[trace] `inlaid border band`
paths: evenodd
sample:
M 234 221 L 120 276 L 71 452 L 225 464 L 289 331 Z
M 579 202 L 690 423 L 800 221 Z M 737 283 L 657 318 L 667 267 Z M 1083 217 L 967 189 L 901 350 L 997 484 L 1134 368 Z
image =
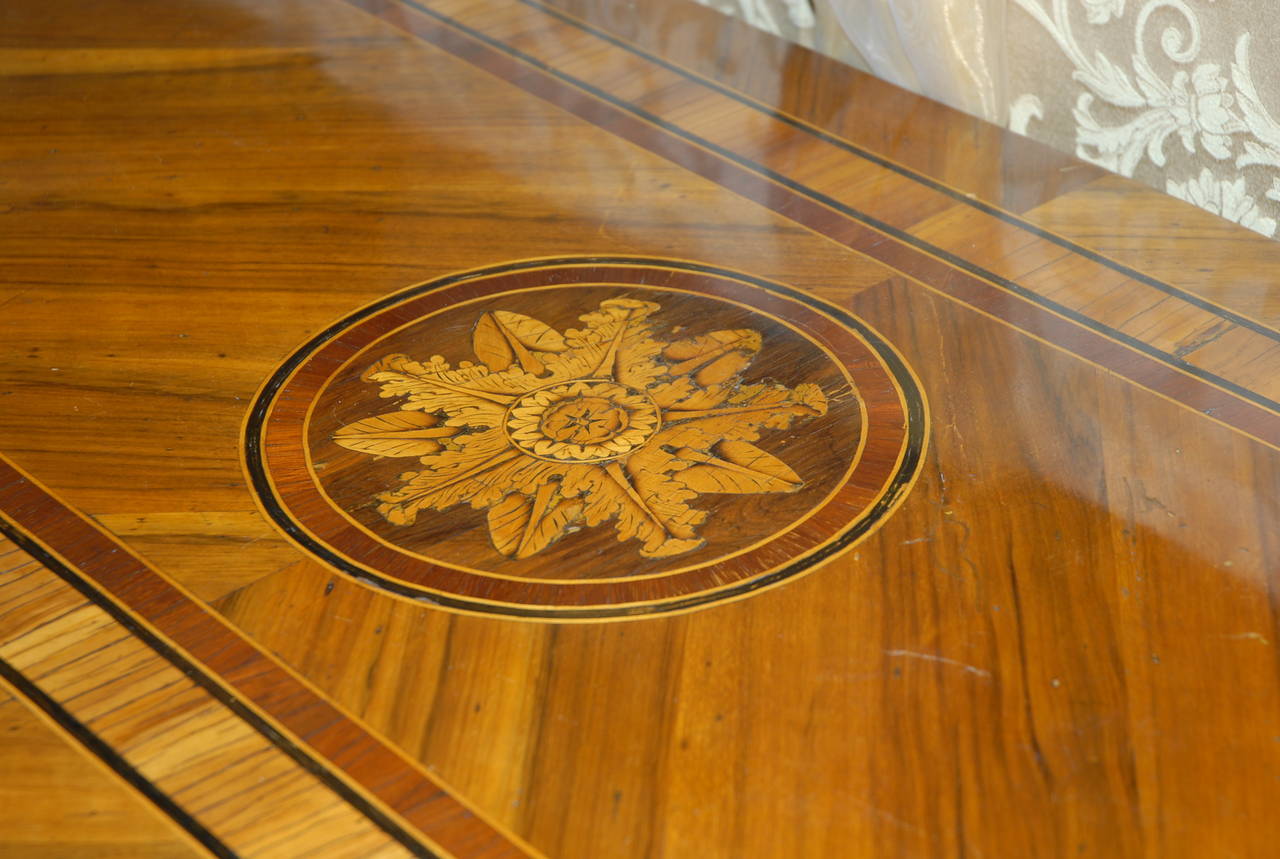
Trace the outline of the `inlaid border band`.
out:
M 502 859 L 540 855 L 511 833 L 505 832 L 422 768 L 386 743 L 185 591 L 146 564 L 112 536 L 70 508 L 5 457 L 0 454 L 0 531 L 28 554 L 64 580 L 200 686 L 416 856 L 458 855 Z
M 398 595 L 460 611 L 528 619 L 587 621 L 630 618 L 692 610 L 712 603 L 738 599 L 809 570 L 852 546 L 895 510 L 919 472 L 927 436 L 927 408 L 917 380 L 905 362 L 879 334 L 848 312 L 813 296 L 763 278 L 698 263 L 648 257 L 610 256 L 526 260 L 447 276 L 406 289 L 354 312 L 308 341 L 265 382 L 245 422 L 244 443 L 245 469 L 265 513 L 293 540 L 331 566 L 360 581 Z M 724 561 L 718 559 L 655 581 L 656 577 L 554 582 L 486 577 L 479 594 L 467 569 L 423 560 L 376 539 L 334 510 L 305 467 L 304 415 L 334 371 L 392 326 L 415 320 L 442 307 L 515 288 L 577 283 L 629 285 L 719 297 L 750 306 L 752 300 L 793 327 L 814 329 L 806 336 L 830 350 L 833 337 L 848 354 L 841 358 L 875 384 L 858 383 L 859 396 L 868 399 L 866 474 L 856 472 L 842 483 L 842 492 L 823 502 L 824 519 L 805 526 L 804 539 L 783 553 L 767 542 Z
M 640 574 L 618 577 L 614 579 L 594 576 L 589 580 L 595 583 L 626 580 L 634 581 L 646 578 L 665 577 L 700 565 L 692 565 L 685 568 L 670 569 L 659 573 Z M 341 509 L 327 493 L 322 492 L 329 505 L 341 516 L 361 531 L 377 539 L 377 535 L 357 520 L 349 511 Z M 457 568 L 492 578 L 531 581 L 540 580 L 537 576 L 511 576 L 455 564 Z M 852 390 L 856 390 L 856 386 L 847 369 L 839 366 L 838 359 L 821 344 L 811 341 L 816 346 L 835 364 Z M 845 474 L 844 479 L 853 471 L 865 451 L 867 439 L 866 433 L 860 433 L 858 447 Z M 756 314 L 786 325 L 781 319 L 744 303 L 722 299 L 728 304 L 735 304 Z M 304 422 L 304 434 L 309 437 L 317 403 L 313 401 L 306 411 Z M 834 496 L 837 490 L 832 490 L 815 508 L 793 522 L 788 529 L 794 528 Z M 447 312 L 472 302 L 490 300 L 501 295 L 473 299 L 443 308 L 435 313 Z M 865 426 L 868 417 L 865 400 L 858 396 L 860 425 Z M 526 289 L 512 290 L 510 294 L 526 294 L 543 290 L 554 290 L 560 288 L 556 286 L 545 286 Z M 308 470 L 315 475 L 314 453 L 308 448 L 304 450 Z M 431 557 L 403 548 L 398 549 L 406 555 L 432 563 Z M 329 379 L 349 368 L 351 361 L 334 369 Z M 747 551 L 757 543 L 721 557 L 726 559 Z M 392 336 L 400 330 L 418 324 L 424 320 L 416 320 L 385 336 Z M 562 578 L 550 577 L 544 580 L 566 582 Z M 602 286 L 606 284 L 580 284 L 585 287 Z
M 0 659 L 0 691 L 7 687 L 11 693 L 42 713 L 88 753 L 98 759 L 183 830 L 202 847 L 218 859 L 237 859 L 237 854 L 131 764 L 115 749 L 101 739 L 78 720 L 64 707 L 4 659 Z
M 955 202 L 995 218 L 1132 279 L 1280 344 L 1280 331 L 1250 316 L 1126 265 L 1076 241 L 1037 224 L 1022 216 L 937 180 L 916 169 L 888 158 L 804 119 L 773 107 L 729 86 L 669 60 L 540 0 L 515 0 L 565 24 L 576 28 L 757 112 L 815 138 L 842 151 L 911 180 L 949 198 Z M 759 32 L 759 37 L 766 38 L 771 34 Z
M 704 138 L 416 0 L 345 0 L 394 26 L 580 118 L 715 183 L 849 249 L 867 255 L 933 291 L 1120 376 L 1140 387 L 1280 450 L 1280 402 L 1220 376 L 1027 289 L 1021 285 Z M 1280 336 L 1244 318 L 1237 324 L 1266 336 Z M 1218 314 L 1231 311 L 1188 297 L 1190 302 Z M 535 3 L 528 7 L 552 15 Z M 913 170 L 900 174 L 916 180 Z

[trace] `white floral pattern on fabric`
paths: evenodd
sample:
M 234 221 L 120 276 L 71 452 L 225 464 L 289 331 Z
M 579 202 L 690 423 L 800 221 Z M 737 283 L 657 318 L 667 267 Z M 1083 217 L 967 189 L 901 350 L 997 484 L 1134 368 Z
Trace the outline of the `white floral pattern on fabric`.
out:
M 1240 35 L 1236 45 L 1235 60 L 1232 66 L 1232 78 L 1238 92 L 1241 110 L 1252 138 L 1243 140 L 1244 152 L 1237 159 L 1237 166 L 1263 165 L 1280 168 L 1280 125 L 1265 108 L 1255 86 L 1250 72 L 1249 51 L 1251 36 L 1247 33 Z M 1276 177 L 1276 185 L 1280 187 L 1280 177 Z
M 1193 0 L 1144 0 L 1130 24 L 1125 19 L 1125 0 L 1082 0 L 1074 7 L 1064 0 L 1011 0 L 1048 34 L 1073 66 L 1075 155 L 1124 176 L 1141 178 L 1185 200 L 1269 236 L 1274 236 L 1277 221 L 1259 206 L 1259 198 L 1280 202 L 1280 126 L 1263 102 L 1250 69 L 1250 33 L 1226 34 L 1234 43 L 1234 57 L 1200 57 L 1206 40 L 1200 16 L 1212 0 L 1193 6 Z M 1133 29 L 1129 55 L 1114 62 L 1100 44 L 1113 49 L 1126 29 Z M 1071 89 L 1032 70 L 1023 72 L 1024 82 L 1051 86 L 1060 94 Z M 1153 62 L 1146 49 L 1155 35 L 1157 14 L 1165 21 L 1159 36 L 1160 53 Z M 1088 25 L 1089 48 L 1085 48 L 1073 27 L 1082 16 Z M 1056 145 L 1064 142 L 1032 125 L 1029 133 Z M 1054 110 L 1053 99 L 1034 93 L 1046 107 L 1046 117 Z M 1198 178 L 1176 182 L 1175 177 L 1193 176 L 1199 167 Z
M 1251 46 L 1280 45 L 1280 22 L 1267 15 L 1276 0 L 1231 3 L 1226 0 L 827 0 L 817 7 L 819 25 L 829 9 L 839 14 L 850 41 L 876 75 L 1027 135 L 1110 170 L 1152 185 L 1272 237 L 1280 210 L 1280 66 L 1275 49 L 1251 57 Z M 815 43 L 814 17 L 806 0 L 697 0 L 769 31 L 849 61 L 847 57 Z M 1208 169 L 1214 191 L 1201 180 Z
M 1208 168 L 1204 168 L 1198 178 L 1181 183 L 1168 180 L 1166 187 L 1167 193 L 1269 237 L 1274 236 L 1277 226 L 1276 219 L 1264 216 L 1258 207 L 1257 201 L 1247 193 L 1244 179 L 1218 180 Z M 1276 199 L 1276 192 L 1273 188 L 1266 196 Z M 1280 187 L 1280 178 L 1276 182 Z
M 1086 7 L 1087 19 L 1089 23 L 1099 25 L 1108 23 L 1112 17 L 1121 17 L 1124 12 L 1124 0 L 1083 0 Z
M 777 35 L 788 36 L 777 12 L 783 12 L 791 27 L 801 30 L 811 29 L 815 23 L 814 12 L 807 0 L 696 0 L 701 4 L 740 18 L 750 25 Z
M 743 21 L 753 27 L 824 54 L 865 71 L 868 64 L 851 41 L 846 38 L 831 6 L 818 0 L 694 0 L 699 4 Z M 645 14 L 648 9 L 645 3 L 613 4 L 621 7 L 635 7 L 636 14 Z

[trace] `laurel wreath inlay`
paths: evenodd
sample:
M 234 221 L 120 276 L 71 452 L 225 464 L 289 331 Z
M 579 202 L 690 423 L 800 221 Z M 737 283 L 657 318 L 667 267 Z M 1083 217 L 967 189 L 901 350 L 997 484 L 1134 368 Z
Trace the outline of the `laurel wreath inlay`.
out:
M 402 354 L 388 355 L 367 370 L 363 379 L 380 385 L 382 398 L 405 398 L 400 410 L 356 421 L 334 432 L 333 441 L 346 448 L 375 456 L 417 457 L 422 468 L 400 475 L 400 486 L 377 494 L 378 513 L 394 525 L 411 525 L 422 510 L 444 510 L 463 503 L 486 512 L 493 547 L 507 557 L 525 558 L 542 551 L 568 532 L 612 522 L 619 541 L 638 540 L 643 557 L 668 557 L 703 546 L 697 530 L 708 514 L 688 505 L 698 494 L 796 492 L 805 481 L 781 460 L 753 444 L 765 430 L 788 428 L 795 420 L 826 414 L 827 398 L 817 384 L 744 383 L 741 376 L 762 347 L 760 332 L 749 329 L 723 330 L 677 339 L 661 336 L 652 318 L 661 305 L 632 299 L 610 299 L 579 318 L 585 327 L 559 332 L 532 317 L 500 310 L 480 316 L 471 339 L 480 364 L 463 361 L 455 368 L 438 355 L 422 363 Z

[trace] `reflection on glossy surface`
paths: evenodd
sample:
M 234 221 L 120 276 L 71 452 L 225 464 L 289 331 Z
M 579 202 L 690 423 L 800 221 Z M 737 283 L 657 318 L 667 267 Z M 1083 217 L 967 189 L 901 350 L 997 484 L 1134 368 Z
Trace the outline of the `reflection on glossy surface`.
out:
M 798 575 L 864 539 L 898 507 L 918 472 L 928 432 L 926 406 L 911 371 L 883 338 L 855 317 L 779 284 L 706 266 L 656 258 L 573 257 L 510 262 L 421 284 L 348 317 L 290 357 L 265 386 L 246 427 L 247 466 L 264 511 L 307 550 L 363 583 L 465 611 L 544 619 L 631 619 L 750 596 Z M 550 436 L 585 429 L 569 420 L 599 414 L 609 437 L 573 444 Z M 371 415 L 380 398 L 397 404 L 397 411 Z M 485 357 L 484 364 L 455 359 L 462 353 Z M 414 356 L 426 342 L 436 354 Z
M 231 653 L 270 652 L 387 741 L 404 783 L 429 777 L 484 812 L 495 840 L 557 856 L 806 856 L 1269 855 L 1280 770 L 1273 580 L 1279 566 L 1280 405 L 1276 245 L 1222 221 L 684 4 L 502 3 L 474 0 L 326 0 L 309 4 L 12 2 L 1 12 L 7 121 L 2 199 L 0 450 L 157 569 L 213 606 L 233 624 Z M 739 601 L 621 624 L 485 618 L 379 592 L 334 571 L 343 560 L 307 555 L 260 513 L 241 463 L 245 412 L 281 362 L 340 318 L 412 284 L 506 261 L 565 255 L 662 257 L 748 273 L 823 299 L 877 331 L 910 368 L 928 404 L 929 441 L 918 481 L 877 531 L 836 559 L 815 555 L 815 573 Z M 333 441 L 353 422 L 400 407 L 357 377 L 387 352 L 470 360 L 475 313 L 434 330 L 413 313 L 394 322 L 412 342 L 365 357 L 354 339 L 304 383 L 320 387 L 349 360 L 362 362 L 313 415 L 311 446 L 327 444 L 356 523 L 383 528 L 373 495 L 418 464 L 376 459 Z M 703 494 L 708 524 L 767 537 L 791 494 Z M 194 653 L 208 628 L 194 603 L 168 613 L 127 579 L 113 598 Z M 336 743 L 329 766 L 424 831 L 439 823 Z M 209 673 L 275 720 L 296 712 L 211 647 Z M 453 531 L 412 524 L 423 549 L 474 543 L 494 555 L 485 512 L 462 508 Z M 504 559 L 535 578 L 624 550 L 604 525 L 590 551 Z M 518 290 L 500 308 L 567 327 L 576 315 Z M 689 331 L 767 327 L 663 303 Z M 814 419 L 770 454 L 805 477 L 802 430 Z M 47 527 L 61 557 L 86 544 L 70 526 Z M 23 534 L 36 505 L 14 501 L 0 511 Z M 760 569 L 807 551 L 778 538 Z M 790 387 L 808 380 L 781 361 L 768 375 Z M 35 491 L 13 477 L 4 498 Z M 816 320 L 804 333 L 830 347 Z

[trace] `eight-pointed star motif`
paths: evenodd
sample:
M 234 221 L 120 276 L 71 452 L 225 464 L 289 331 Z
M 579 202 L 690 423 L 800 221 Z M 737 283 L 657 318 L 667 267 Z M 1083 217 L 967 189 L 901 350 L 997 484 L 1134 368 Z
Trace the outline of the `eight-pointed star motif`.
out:
M 759 333 L 751 329 L 721 330 L 676 340 L 660 339 L 650 318 L 660 305 L 632 299 L 610 299 L 579 318 L 585 327 L 558 332 L 532 317 L 504 311 L 485 313 L 476 324 L 472 343 L 481 364 L 462 362 L 454 369 L 439 355 L 421 363 L 401 354 L 386 356 L 364 373 L 364 380 L 381 384 L 381 397 L 406 397 L 401 410 L 351 423 L 334 433 L 334 441 L 347 448 L 381 456 L 418 456 L 423 469 L 402 474 L 400 487 L 378 494 L 378 512 L 394 525 L 412 524 L 421 510 L 442 510 L 464 503 L 486 511 L 493 546 L 504 555 L 521 559 L 539 552 L 569 531 L 613 521 L 619 540 L 637 539 L 645 557 L 666 557 L 695 549 L 703 544 L 695 529 L 707 516 L 686 503 L 701 493 L 794 492 L 804 481 L 782 461 L 752 444 L 763 430 L 786 428 L 795 419 L 825 414 L 828 402 L 817 384 L 742 383 L 741 375 L 762 346 Z

